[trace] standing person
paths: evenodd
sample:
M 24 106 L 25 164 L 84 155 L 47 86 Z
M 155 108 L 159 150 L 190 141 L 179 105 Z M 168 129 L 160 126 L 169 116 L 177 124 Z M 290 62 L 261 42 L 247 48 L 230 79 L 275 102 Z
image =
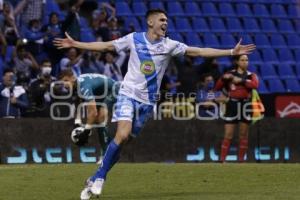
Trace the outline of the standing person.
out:
M 130 56 L 128 66 L 128 71 L 121 86 L 113 116 L 114 121 L 117 121 L 117 131 L 115 137 L 111 142 L 105 154 L 102 164 L 94 175 L 90 178 L 86 187 L 81 194 L 81 199 L 90 199 L 91 195 L 101 195 L 102 188 L 108 172 L 119 159 L 122 146 L 127 142 L 130 136 L 138 136 L 143 126 L 152 114 L 153 108 L 157 98 L 161 80 L 172 56 L 181 56 L 185 55 L 194 57 L 198 56 L 209 57 L 226 56 L 244 54 L 248 54 L 255 49 L 255 45 L 241 45 L 241 41 L 232 49 L 223 50 L 208 48 L 204 48 L 190 47 L 184 44 L 165 37 L 168 23 L 167 14 L 162 10 L 156 9 L 150 10 L 146 13 L 146 17 L 148 28 L 147 32 L 135 32 L 113 41 L 105 42 L 96 42 L 86 43 L 75 41 L 66 33 L 67 38 L 61 39 L 56 39 L 55 43 L 58 48 L 67 48 L 74 47 L 83 49 L 103 51 L 111 51 L 115 50 L 118 52 L 126 50 L 130 50 Z
M 106 52 L 105 56 L 104 75 L 105 75 L 111 78 L 116 81 L 122 81 L 123 79 L 122 71 L 121 68 L 126 58 L 126 53 L 122 51 L 117 54 L 116 56 L 115 52 Z
M 3 84 L 0 84 L 0 118 L 4 117 L 5 118 L 20 118 L 22 115 L 23 111 L 28 108 L 29 104 L 27 95 L 25 89 L 21 86 L 16 84 L 16 76 L 12 69 L 6 69 L 3 74 Z
M 239 142 L 238 161 L 243 163 L 246 152 L 248 148 L 248 137 L 249 125 L 251 121 L 251 112 L 246 112 L 246 108 L 248 111 L 251 104 L 251 99 L 252 89 L 257 89 L 259 84 L 257 76 L 253 73 L 248 71 L 247 70 L 249 64 L 248 55 L 239 55 L 234 58 L 235 69 L 224 74 L 218 81 L 215 88 L 216 90 L 220 90 L 224 88 L 228 95 L 229 99 L 226 105 L 226 110 L 224 115 L 225 127 L 224 125 L 225 130 L 224 137 L 221 148 L 220 162 L 224 162 L 226 159 L 232 138 L 237 124 L 239 125 Z

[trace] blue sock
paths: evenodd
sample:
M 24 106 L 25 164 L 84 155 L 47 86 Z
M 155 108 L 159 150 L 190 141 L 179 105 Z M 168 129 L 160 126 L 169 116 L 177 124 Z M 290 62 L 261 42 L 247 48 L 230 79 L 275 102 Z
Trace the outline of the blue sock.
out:
M 95 181 L 98 178 L 106 179 L 106 176 L 108 172 L 116 162 L 118 159 L 120 153 L 119 148 L 120 150 L 120 146 L 115 143 L 114 140 L 112 140 L 109 145 L 104 156 L 104 157 L 103 161 L 101 165 L 98 169 L 95 174 L 91 179 L 91 181 Z

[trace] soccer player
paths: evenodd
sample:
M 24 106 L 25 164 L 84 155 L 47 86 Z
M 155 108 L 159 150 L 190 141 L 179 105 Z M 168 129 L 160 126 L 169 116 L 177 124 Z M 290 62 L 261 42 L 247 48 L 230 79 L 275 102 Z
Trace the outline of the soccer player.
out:
M 87 120 L 85 126 L 82 125 L 80 114 L 81 114 L 80 110 L 86 106 L 78 107 L 77 110 L 77 115 L 75 120 L 75 124 L 76 128 L 72 132 L 72 139 L 77 145 L 81 146 L 87 143 L 92 130 L 93 126 L 97 124 L 95 127 L 99 137 L 99 141 L 101 148 L 101 155 L 98 163 L 100 164 L 105 153 L 108 145 L 111 139 L 106 126 L 106 122 L 108 118 L 108 112 L 112 113 L 111 112 L 113 106 L 116 101 L 117 94 L 120 86 L 118 82 L 116 82 L 110 78 L 100 74 L 86 74 L 80 75 L 77 79 L 73 74 L 72 70 L 65 70 L 60 73 L 59 79 L 64 82 L 65 87 L 68 88 L 76 93 L 78 97 L 84 100 L 87 107 Z
M 232 49 L 225 50 L 206 48 L 190 47 L 184 44 L 165 37 L 168 23 L 167 14 L 162 10 L 156 9 L 150 10 L 146 13 L 146 17 L 148 28 L 147 32 L 135 32 L 113 41 L 103 42 L 93 42 L 87 43 L 75 41 L 66 33 L 66 38 L 55 40 L 55 45 L 59 48 L 68 48 L 73 47 L 90 50 L 99 51 L 117 51 L 130 50 L 130 56 L 128 66 L 128 71 L 125 76 L 120 89 L 116 104 L 116 108 L 113 114 L 113 120 L 117 121 L 117 131 L 115 136 L 109 145 L 101 165 L 94 175 L 90 178 L 86 187 L 81 194 L 81 199 L 88 199 L 93 195 L 100 195 L 108 172 L 118 160 L 122 145 L 132 136 L 137 137 L 142 127 L 151 115 L 153 110 L 153 106 L 157 100 L 157 96 L 163 75 L 171 57 L 184 55 L 196 57 L 198 56 L 207 57 L 229 56 L 231 55 L 248 54 L 255 49 L 255 45 L 241 45 L 241 41 Z

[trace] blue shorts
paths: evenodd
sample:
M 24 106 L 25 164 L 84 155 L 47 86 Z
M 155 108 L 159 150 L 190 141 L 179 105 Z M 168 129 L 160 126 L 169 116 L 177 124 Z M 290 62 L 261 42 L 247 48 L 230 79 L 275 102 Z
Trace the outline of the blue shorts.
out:
M 142 129 L 146 121 L 152 116 L 153 112 L 153 105 L 142 103 L 136 100 L 126 96 L 122 94 L 119 94 L 117 98 L 117 102 L 115 105 L 112 120 L 114 122 L 122 120 L 132 121 L 132 136 L 136 137 L 137 136 L 138 136 Z

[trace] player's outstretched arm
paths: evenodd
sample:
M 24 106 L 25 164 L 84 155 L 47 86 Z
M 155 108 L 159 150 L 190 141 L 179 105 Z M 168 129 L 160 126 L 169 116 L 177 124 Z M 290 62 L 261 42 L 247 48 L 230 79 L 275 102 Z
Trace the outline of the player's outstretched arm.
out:
M 89 50 L 96 51 L 111 51 L 115 50 L 115 48 L 112 42 L 113 41 L 105 42 L 82 42 L 76 41 L 72 38 L 70 37 L 68 33 L 65 33 L 66 37 L 67 38 L 56 38 L 54 41 L 54 45 L 59 49 L 75 47 L 76 48 Z
M 186 50 L 186 55 L 194 57 L 199 57 L 197 56 L 206 57 L 218 57 L 222 56 L 239 55 L 249 54 L 256 49 L 256 46 L 253 44 L 245 45 L 241 45 L 242 39 L 240 39 L 240 40 L 237 44 L 233 49 L 221 50 L 222 49 L 207 48 L 189 47 Z

